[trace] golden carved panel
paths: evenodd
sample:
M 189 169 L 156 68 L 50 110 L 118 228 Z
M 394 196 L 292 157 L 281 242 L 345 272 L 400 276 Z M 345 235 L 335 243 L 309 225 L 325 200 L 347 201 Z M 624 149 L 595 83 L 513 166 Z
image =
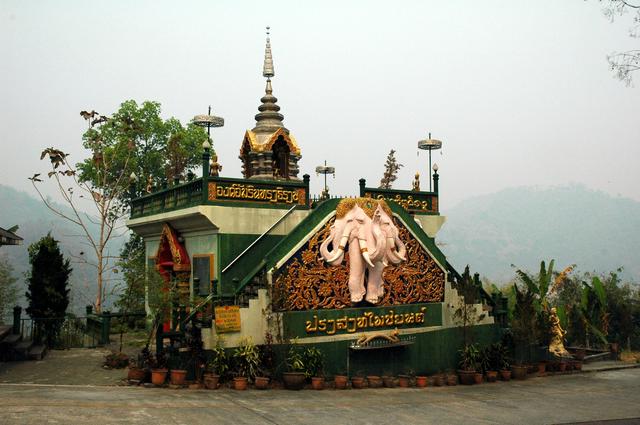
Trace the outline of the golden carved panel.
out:
M 275 309 L 282 311 L 320 309 L 339 309 L 352 306 L 348 287 L 349 271 L 349 263 L 348 252 L 345 253 L 345 260 L 339 266 L 330 266 L 322 258 L 319 251 L 320 244 L 328 237 L 335 218 L 332 219 L 304 245 L 297 254 L 284 265 L 274 279 L 273 300 Z M 407 261 L 397 265 L 388 264 L 383 273 L 384 285 L 384 296 L 377 306 L 389 306 L 414 303 L 443 302 L 444 295 L 445 274 L 419 243 L 395 217 L 394 222 L 399 231 L 400 238 L 406 246 L 407 251 L 406 255 Z

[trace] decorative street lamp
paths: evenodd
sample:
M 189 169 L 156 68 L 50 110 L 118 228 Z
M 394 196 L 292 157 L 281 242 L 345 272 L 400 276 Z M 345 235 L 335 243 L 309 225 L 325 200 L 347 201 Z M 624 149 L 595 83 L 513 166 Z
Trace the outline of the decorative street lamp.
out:
M 325 160 L 323 166 L 317 166 L 315 170 L 316 175 L 323 174 L 324 176 L 324 189 L 322 192 L 321 199 L 328 199 L 329 193 L 327 183 L 327 175 L 332 174 L 335 180 L 335 168 L 331 166 L 327 166 L 327 161 Z
M 211 115 L 211 105 L 208 109 L 208 114 L 204 115 L 195 115 L 192 121 L 195 125 L 207 128 L 208 139 L 203 142 L 202 146 L 204 151 L 202 156 L 203 166 L 202 174 L 205 178 L 209 176 L 209 162 L 210 150 L 212 146 L 211 142 L 210 129 L 213 127 L 220 127 L 224 126 L 224 118 Z
M 418 143 L 418 149 L 423 150 L 427 150 L 429 153 L 429 171 L 432 167 L 431 160 L 431 151 L 441 149 L 442 145 L 442 141 L 431 138 L 431 133 L 429 133 L 428 139 L 420 140 Z M 429 191 L 432 192 L 432 183 L 430 178 L 429 181 Z

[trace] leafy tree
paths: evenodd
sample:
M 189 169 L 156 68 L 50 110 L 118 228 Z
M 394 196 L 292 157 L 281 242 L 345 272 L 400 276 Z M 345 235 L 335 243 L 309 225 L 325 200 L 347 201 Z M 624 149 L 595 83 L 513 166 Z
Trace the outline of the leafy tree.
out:
M 481 285 L 477 272 L 472 278 L 470 274 L 469 266 L 467 265 L 460 279 L 457 280 L 455 288 L 462 298 L 462 302 L 455 310 L 453 314 L 453 319 L 461 328 L 463 335 L 463 339 L 465 347 L 471 344 L 473 337 L 472 332 L 473 326 L 485 317 L 484 313 L 478 314 L 476 304 L 480 302 L 480 296 L 479 292 Z
M 121 252 L 121 258 L 119 265 L 123 272 L 123 278 L 126 288 L 120 293 L 119 298 L 114 304 L 120 312 L 135 312 L 144 311 L 145 307 L 145 294 L 146 274 L 145 249 L 143 240 L 139 235 L 132 234 L 130 238 L 125 244 Z
M 0 324 L 3 323 L 5 319 L 9 318 L 12 308 L 17 300 L 17 295 L 18 291 L 16 285 L 17 280 L 13 274 L 13 267 L 9 261 L 4 257 L 0 257 Z
M 640 70 L 640 48 L 623 52 L 615 52 L 607 56 L 609 64 L 616 77 L 623 81 L 629 86 L 632 82 L 632 74 L 636 71 Z M 640 0 L 604 0 L 607 4 L 604 10 L 605 15 L 612 21 L 618 16 L 623 16 L 630 12 L 633 16 L 633 23 L 629 30 L 629 36 L 635 38 L 640 37 Z
M 69 260 L 64 258 L 59 248 L 58 243 L 51 235 L 51 233 L 29 246 L 28 250 L 31 269 L 27 279 L 28 287 L 26 294 L 29 305 L 26 311 L 34 321 L 36 334 L 42 337 L 48 346 L 52 347 L 62 325 L 64 321 L 64 317 L 69 301 L 69 277 L 72 271 Z
M 384 174 L 382 179 L 381 179 L 379 188 L 384 189 L 391 189 L 393 183 L 397 178 L 397 174 L 399 170 L 404 165 L 398 163 L 395 157 L 395 150 L 392 149 L 388 155 L 386 161 Z
M 122 225 L 122 220 L 128 212 L 131 196 L 140 196 L 147 185 L 158 186 L 168 174 L 171 178 L 178 177 L 186 170 L 199 164 L 199 147 L 207 136 L 203 129 L 192 124 L 184 128 L 176 118 L 164 120 L 160 116 L 160 104 L 156 102 L 144 102 L 139 108 L 135 101 L 130 100 L 123 103 L 118 111 L 110 118 L 93 111 L 83 111 L 79 114 L 88 122 L 88 129 L 83 136 L 83 145 L 92 155 L 74 166 L 66 153 L 54 148 L 44 149 L 40 159 L 48 158 L 52 164 L 47 176 L 54 181 L 71 214 L 55 207 L 42 193 L 36 184 L 42 181 L 38 172 L 30 179 L 44 203 L 55 213 L 79 226 L 95 257 L 95 262 L 82 255 L 72 257 L 95 268 L 97 292 L 94 305 L 96 312 L 101 312 L 105 298 L 110 294 L 109 280 L 112 272 L 117 271 L 118 255 L 112 255 L 108 248 L 110 240 L 119 236 L 118 231 Z M 84 212 L 87 207 L 97 215 L 97 219 Z M 92 224 L 99 228 L 96 236 L 91 230 Z

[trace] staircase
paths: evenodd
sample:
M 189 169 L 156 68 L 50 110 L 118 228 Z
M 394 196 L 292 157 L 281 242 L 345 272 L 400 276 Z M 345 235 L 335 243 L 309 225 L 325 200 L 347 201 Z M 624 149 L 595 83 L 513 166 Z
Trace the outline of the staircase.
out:
M 14 327 L 6 325 L 0 325 L 0 361 L 14 361 L 37 360 L 42 360 L 47 352 L 46 346 L 39 344 L 35 344 L 33 340 L 29 339 L 24 339 L 22 333 L 13 333 Z

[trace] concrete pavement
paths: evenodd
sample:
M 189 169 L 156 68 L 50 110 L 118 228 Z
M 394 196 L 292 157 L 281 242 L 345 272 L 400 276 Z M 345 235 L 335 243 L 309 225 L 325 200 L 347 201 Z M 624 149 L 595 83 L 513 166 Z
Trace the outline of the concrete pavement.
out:
M 640 418 L 640 369 L 634 368 L 593 373 L 556 376 L 474 386 L 434 387 L 423 389 L 383 389 L 304 391 L 296 392 L 280 390 L 238 392 L 231 390 L 176 390 L 135 387 L 96 386 L 92 387 L 32 384 L 0 384 L 1 424 L 123 424 L 316 424 L 545 424 L 617 419 Z

